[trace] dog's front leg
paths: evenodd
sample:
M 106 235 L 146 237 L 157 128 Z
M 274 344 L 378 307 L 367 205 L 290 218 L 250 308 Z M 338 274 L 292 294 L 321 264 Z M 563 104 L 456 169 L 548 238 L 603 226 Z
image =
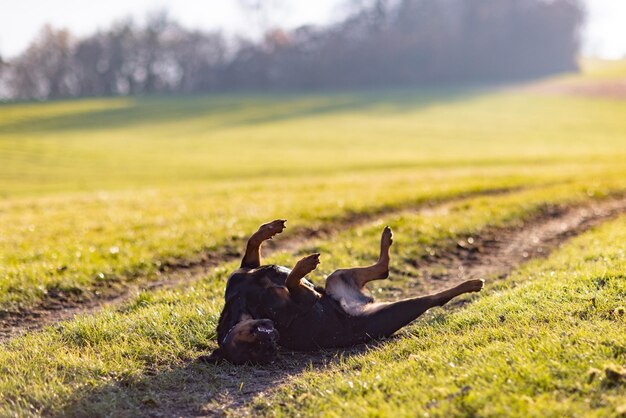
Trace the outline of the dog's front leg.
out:
M 261 264 L 261 260 L 260 247 L 263 242 L 282 232 L 285 228 L 286 219 L 278 219 L 260 226 L 257 232 L 256 232 L 247 240 L 246 250 L 241 263 L 241 268 L 258 268 Z
M 319 265 L 319 260 L 320 254 L 316 253 L 305 257 L 298 261 L 293 269 L 288 276 L 285 284 L 293 300 L 297 303 L 313 303 L 318 299 L 320 295 L 306 283 L 304 283 L 302 279 Z

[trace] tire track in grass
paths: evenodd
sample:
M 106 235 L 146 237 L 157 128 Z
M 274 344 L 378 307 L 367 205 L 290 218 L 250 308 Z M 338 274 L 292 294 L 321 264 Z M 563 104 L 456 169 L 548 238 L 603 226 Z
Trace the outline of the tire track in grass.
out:
M 471 278 L 488 278 L 492 280 L 501 280 L 528 261 L 545 257 L 568 240 L 626 212 L 626 197 L 566 208 L 554 208 L 542 213 L 520 226 L 508 228 L 488 228 L 480 236 L 464 237 L 450 250 L 438 256 L 424 258 L 417 263 L 423 274 L 413 280 L 413 284 L 419 283 L 419 292 L 410 287 L 398 293 L 387 294 L 383 299 L 396 299 L 434 292 Z M 265 397 L 279 385 L 289 385 L 289 378 L 309 369 L 324 370 L 344 358 L 361 353 L 376 346 L 375 342 L 341 350 L 326 350 L 313 353 L 303 353 L 283 351 L 276 363 L 263 367 L 242 369 L 234 367 L 227 373 L 219 373 L 218 377 L 222 382 L 224 388 L 198 410 L 191 409 L 187 406 L 180 410 L 180 405 L 170 410 L 160 410 L 158 416 L 254 416 L 259 413 L 250 408 L 252 399 Z M 473 295 L 448 304 L 447 309 L 458 307 L 479 296 Z
M 455 246 L 449 251 L 433 256 L 429 256 L 415 262 L 415 267 L 420 269 L 420 277 L 411 284 L 420 283 L 419 293 L 439 291 L 461 281 L 478 278 L 503 279 L 525 262 L 538 258 L 543 258 L 567 240 L 626 212 L 626 197 L 570 207 L 555 207 L 547 210 L 520 226 L 500 228 L 488 228 L 478 236 L 466 236 L 458 239 Z M 410 296 L 415 293 L 415 287 L 410 287 L 399 294 L 391 294 L 392 298 Z
M 146 291 L 181 286 L 202 277 L 218 266 L 237 260 L 243 255 L 234 248 L 244 248 L 244 241 L 237 243 L 231 243 L 222 251 L 206 252 L 193 259 L 179 259 L 167 261 L 160 266 L 159 273 L 163 278 L 157 281 L 139 277 L 118 287 L 96 287 L 87 292 L 84 299 L 74 300 L 63 295 L 50 296 L 34 307 L 17 311 L 0 310 L 0 342 L 60 321 L 68 320 L 78 315 L 95 313 L 108 306 L 119 306 L 142 291 Z M 370 223 L 383 216 L 394 216 L 409 212 L 414 213 L 426 214 L 444 210 L 448 206 L 473 197 L 502 195 L 528 189 L 521 187 L 513 187 L 470 191 L 444 198 L 396 207 L 382 206 L 371 211 L 351 213 L 335 220 L 323 221 L 312 227 L 303 227 L 290 229 L 281 239 L 266 242 L 263 255 L 267 256 L 280 251 L 294 251 L 317 239 L 329 239 L 343 231 Z

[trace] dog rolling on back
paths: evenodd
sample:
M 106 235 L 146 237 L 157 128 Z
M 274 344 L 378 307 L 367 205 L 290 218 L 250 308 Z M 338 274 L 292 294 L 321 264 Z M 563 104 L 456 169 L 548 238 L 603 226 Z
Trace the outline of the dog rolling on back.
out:
M 368 282 L 387 278 L 389 273 L 390 249 L 392 242 L 392 232 L 388 226 L 382 232 L 379 261 L 370 266 L 336 270 L 327 278 L 324 288 L 315 287 L 304 277 L 319 265 L 319 254 L 313 254 L 300 259 L 292 269 L 275 265 L 261 265 L 260 248 L 262 243 L 284 230 L 286 220 L 276 220 L 263 225 L 249 238 L 241 267 L 232 273 L 228 280 L 225 293 L 225 304 L 218 323 L 217 332 L 219 348 L 200 360 L 214 362 L 224 359 L 234 364 L 250 363 L 259 364 L 273 361 L 276 357 L 279 346 L 291 349 L 308 351 L 323 348 L 344 347 L 389 336 L 421 315 L 430 308 L 443 305 L 461 294 L 480 291 L 483 286 L 483 280 L 470 280 L 439 293 L 388 303 L 377 303 L 363 291 Z

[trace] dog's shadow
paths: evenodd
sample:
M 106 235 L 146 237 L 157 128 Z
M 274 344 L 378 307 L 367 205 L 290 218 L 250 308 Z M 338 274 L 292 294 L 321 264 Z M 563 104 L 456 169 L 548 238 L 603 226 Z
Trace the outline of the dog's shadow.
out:
M 169 417 L 174 416 L 222 416 L 228 413 L 239 416 L 246 413 L 239 408 L 251 407 L 250 402 L 255 398 L 271 391 L 291 377 L 310 370 L 318 371 L 337 364 L 350 358 L 376 348 L 399 337 L 395 336 L 385 340 L 337 350 L 325 350 L 309 353 L 281 350 L 276 361 L 270 364 L 259 366 L 250 365 L 236 366 L 223 362 L 216 365 L 207 364 L 195 359 L 189 361 L 182 367 L 152 373 L 148 372 L 137 378 L 130 376 L 92 390 L 79 390 L 66 406 L 57 414 L 61 416 Z

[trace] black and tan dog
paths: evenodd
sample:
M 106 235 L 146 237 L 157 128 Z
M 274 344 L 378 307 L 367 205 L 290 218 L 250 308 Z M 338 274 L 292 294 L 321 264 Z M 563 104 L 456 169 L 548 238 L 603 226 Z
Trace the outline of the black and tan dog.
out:
M 310 350 L 350 346 L 370 340 L 389 336 L 421 315 L 430 308 L 443 305 L 461 294 L 480 291 L 483 286 L 483 280 L 468 280 L 450 289 L 431 295 L 407 299 L 391 303 L 375 303 L 371 297 L 364 293 L 363 288 L 369 281 L 388 278 L 392 232 L 387 226 L 382 233 L 379 260 L 371 266 L 337 270 L 329 276 L 323 289 L 312 285 L 305 277 L 319 265 L 319 254 L 312 254 L 298 261 L 292 270 L 276 265 L 261 265 L 260 252 L 261 244 L 284 230 L 286 220 L 276 220 L 263 225 L 249 238 L 241 267 L 232 273 L 228 280 L 225 293 L 225 305 L 220 317 L 217 332 L 219 347 L 209 356 L 201 357 L 203 361 L 214 362 L 223 359 L 235 364 L 270 362 L 277 356 L 277 345 L 296 350 Z

